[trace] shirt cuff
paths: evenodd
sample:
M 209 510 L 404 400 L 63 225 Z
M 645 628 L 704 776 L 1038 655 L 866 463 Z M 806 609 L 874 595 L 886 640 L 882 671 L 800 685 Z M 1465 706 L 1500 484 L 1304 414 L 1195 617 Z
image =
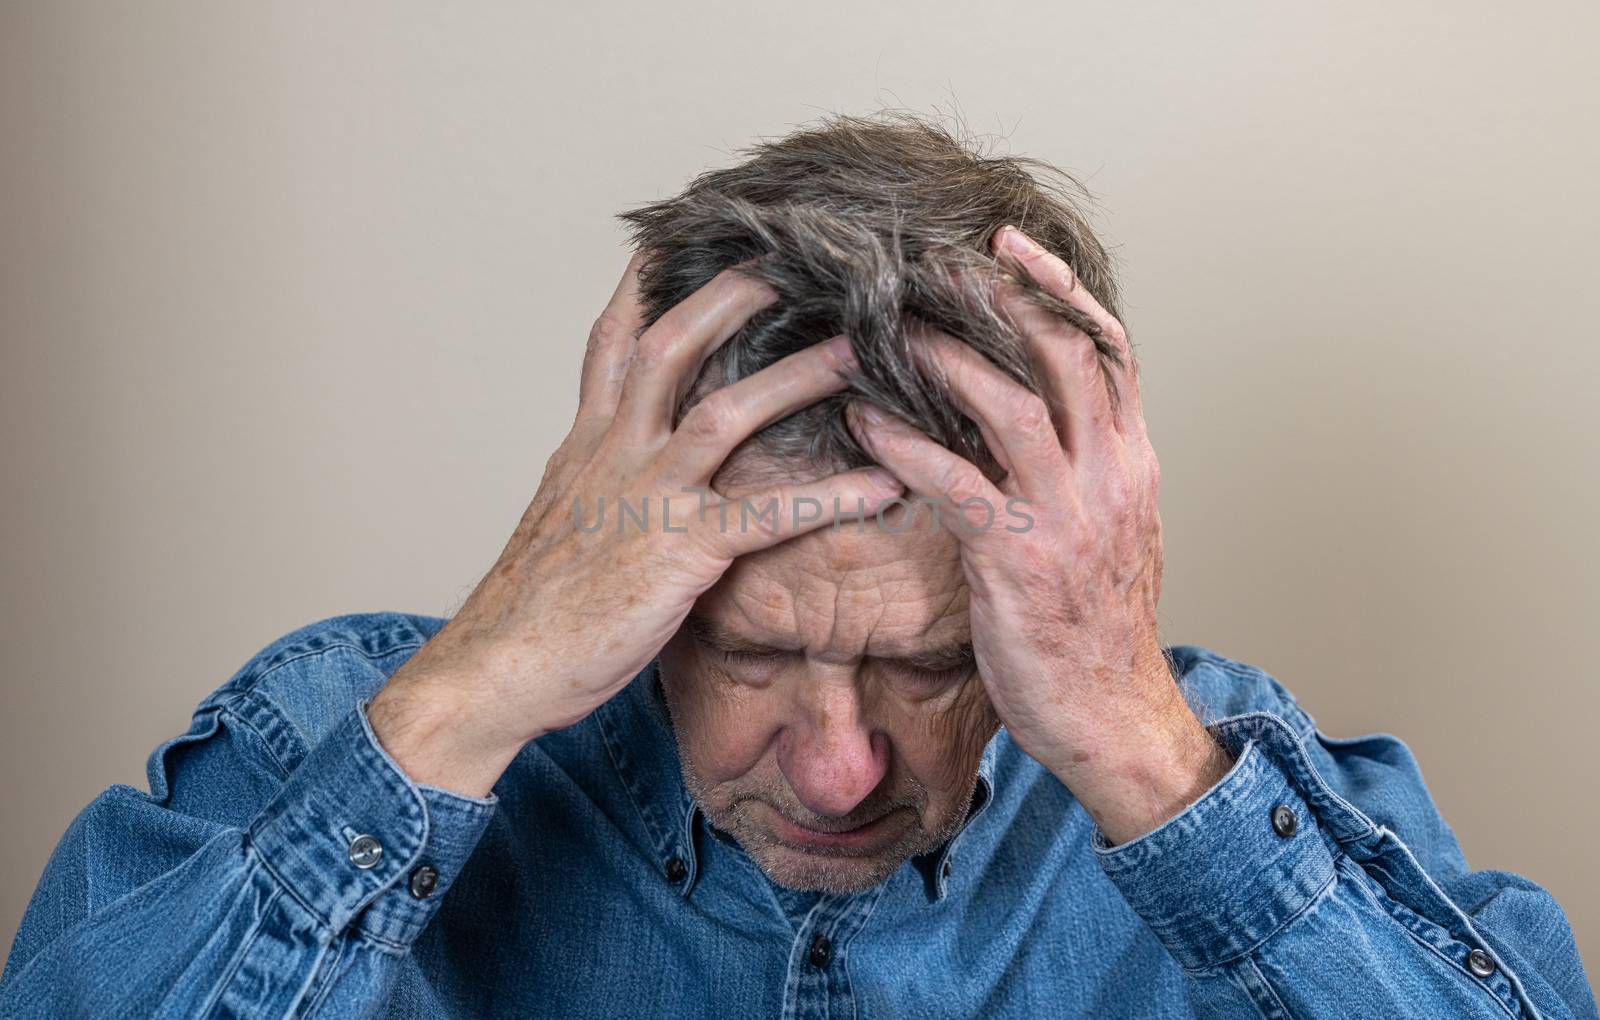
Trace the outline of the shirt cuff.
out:
M 411 944 L 438 908 L 441 898 L 476 847 L 497 805 L 496 797 L 472 798 L 413 782 L 380 745 L 366 717 L 366 701 L 355 706 L 310 752 L 250 827 L 249 844 L 289 893 L 337 933 L 359 918 L 358 928 L 371 937 L 403 947 Z
M 1306 801 L 1274 754 L 1305 754 L 1292 740 L 1275 740 L 1258 718 L 1249 717 L 1249 725 L 1214 724 L 1210 731 L 1237 756 L 1232 769 L 1197 801 L 1155 830 L 1112 848 L 1097 826 L 1090 841 L 1103 868 L 1135 912 L 1139 914 L 1184 969 L 1198 972 L 1246 955 L 1291 921 L 1334 879 L 1333 839 L 1324 835 Z

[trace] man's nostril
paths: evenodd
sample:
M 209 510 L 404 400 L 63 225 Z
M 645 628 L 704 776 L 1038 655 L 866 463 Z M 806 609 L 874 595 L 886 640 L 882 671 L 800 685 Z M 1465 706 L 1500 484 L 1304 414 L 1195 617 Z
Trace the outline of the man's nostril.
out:
M 888 772 L 889 757 L 887 737 L 836 713 L 827 720 L 827 724 L 791 728 L 778 743 L 778 764 L 797 800 L 813 815 L 837 819 L 852 815 L 883 781 Z

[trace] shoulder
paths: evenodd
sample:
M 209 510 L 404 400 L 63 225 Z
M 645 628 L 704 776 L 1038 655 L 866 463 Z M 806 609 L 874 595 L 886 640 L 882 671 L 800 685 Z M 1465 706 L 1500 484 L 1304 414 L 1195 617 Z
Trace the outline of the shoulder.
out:
M 1180 687 L 1196 714 L 1208 725 L 1224 718 L 1258 712 L 1265 712 L 1279 717 L 1304 739 L 1311 739 L 1316 731 L 1315 723 L 1286 687 L 1263 669 L 1225 656 L 1200 645 L 1180 644 L 1167 648 Z
M 272 743 L 290 742 L 304 748 L 313 745 L 359 702 L 372 697 L 394 671 L 447 622 L 444 618 L 387 611 L 337 615 L 312 622 L 281 635 L 251 655 L 237 671 L 198 706 L 196 717 L 224 712 L 251 723 L 259 731 L 282 730 L 287 732 L 261 732 Z

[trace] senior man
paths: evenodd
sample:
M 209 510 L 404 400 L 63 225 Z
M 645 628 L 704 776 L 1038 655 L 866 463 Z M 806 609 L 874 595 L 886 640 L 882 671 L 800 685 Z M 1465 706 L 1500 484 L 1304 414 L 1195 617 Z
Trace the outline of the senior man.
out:
M 1404 745 L 1389 737 L 1330 741 L 1271 676 L 1195 645 L 1162 647 L 1156 625 L 1162 561 L 1157 472 L 1107 254 L 1042 164 L 983 157 L 914 117 L 840 118 L 757 147 L 743 165 L 702 176 L 681 196 L 625 214 L 640 248 L 588 340 L 576 420 L 499 559 L 449 620 L 385 612 L 326 619 L 270 644 L 200 706 L 191 728 L 152 754 L 149 793 L 115 786 L 81 812 L 52 858 L 17 939 L 0 992 L 5 1016 L 465 1017 L 488 1016 L 1342 1017 L 1596 1017 L 1564 916 L 1547 894 L 1521 877 L 1469 870 Z

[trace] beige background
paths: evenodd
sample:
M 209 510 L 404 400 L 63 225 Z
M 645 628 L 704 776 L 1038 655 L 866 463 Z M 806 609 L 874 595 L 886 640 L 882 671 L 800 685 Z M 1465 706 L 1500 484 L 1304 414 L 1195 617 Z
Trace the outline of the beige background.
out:
M 1129 325 L 1145 356 L 1150 430 L 1163 461 L 1168 564 L 1164 637 L 1207 645 L 1275 672 L 1335 736 L 1385 729 L 1409 741 L 1474 866 L 1520 870 L 1564 901 L 1595 969 L 1600 948 L 1594 720 L 1600 699 L 1589 642 L 1597 607 L 1597 265 L 1600 93 L 1591 57 L 1600 11 L 1593 3 L 1261 4 L 701 4 L 560 5 L 48 3 L 0 7 L 0 424 L 4 435 L 0 543 L 0 944 L 9 938 L 48 852 L 76 810 L 112 781 L 140 782 L 148 750 L 185 726 L 191 706 L 275 635 L 332 613 L 394 609 L 448 614 L 499 552 L 572 414 L 582 340 L 626 262 L 615 211 L 666 194 L 759 135 L 778 135 L 826 110 L 955 110 L 1000 149 L 1052 159 L 1083 174 L 1102 200 L 1102 228 L 1125 262 Z

